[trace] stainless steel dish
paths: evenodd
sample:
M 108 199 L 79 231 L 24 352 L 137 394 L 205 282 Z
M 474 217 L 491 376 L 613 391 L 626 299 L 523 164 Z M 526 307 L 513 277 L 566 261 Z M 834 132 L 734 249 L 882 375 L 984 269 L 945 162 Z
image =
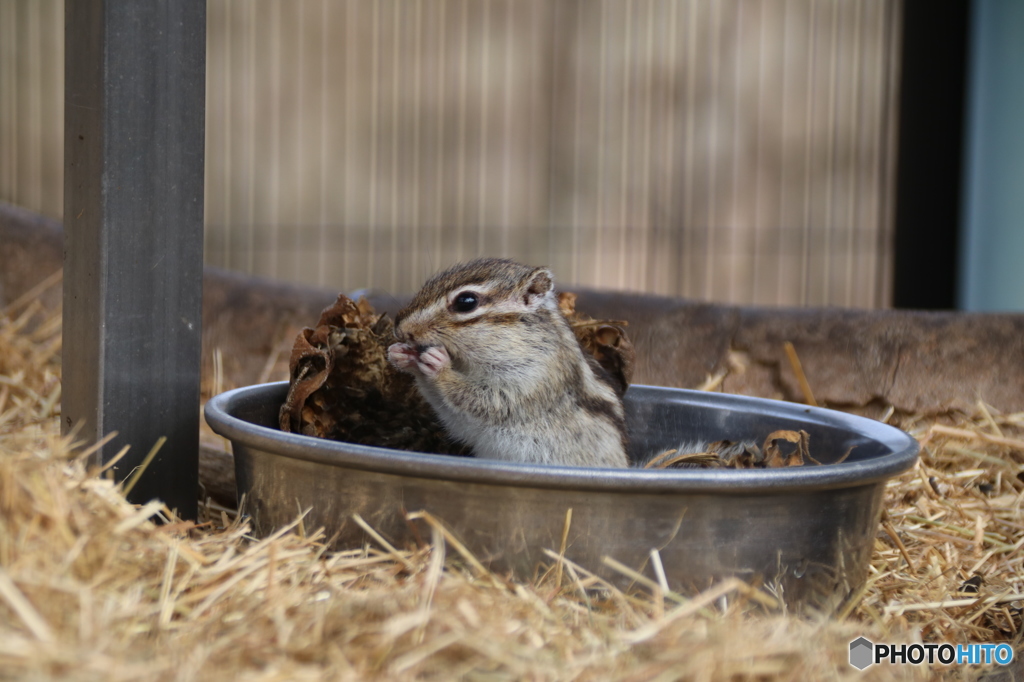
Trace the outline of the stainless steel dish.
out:
M 755 470 L 625 470 L 522 465 L 384 449 L 284 433 L 276 428 L 278 411 L 288 388 L 284 382 L 236 389 L 209 400 L 205 414 L 212 429 L 233 443 L 238 489 L 259 535 L 293 521 L 299 509 L 311 508 L 306 527 L 323 526 L 338 548 L 359 546 L 369 539 L 351 517 L 356 512 L 395 546 L 414 544 L 417 532 L 404 513 L 423 509 L 440 518 L 489 569 L 527 580 L 541 563 L 551 563 L 543 549 L 559 550 L 567 508 L 573 511 L 565 556 L 591 571 L 620 583 L 626 580 L 601 562 L 606 555 L 652 577 L 650 550 L 658 549 L 670 587 L 685 592 L 700 590 L 726 575 L 764 581 L 792 607 L 830 608 L 863 583 L 878 527 L 885 480 L 913 466 L 919 448 L 905 432 L 875 421 L 828 410 L 764 399 L 646 386 L 631 386 L 625 400 L 633 455 L 658 452 L 688 440 L 761 440 L 777 429 L 803 429 L 810 433 L 811 453 L 825 465 L 854 449 L 841 464 Z

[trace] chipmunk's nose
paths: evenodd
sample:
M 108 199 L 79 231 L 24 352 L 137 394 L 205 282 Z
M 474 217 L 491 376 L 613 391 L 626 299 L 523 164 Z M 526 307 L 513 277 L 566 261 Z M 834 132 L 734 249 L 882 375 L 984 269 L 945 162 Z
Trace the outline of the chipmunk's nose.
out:
M 429 325 L 417 324 L 413 321 L 406 321 L 401 325 L 395 327 L 395 336 L 401 342 L 413 347 L 419 347 L 421 350 L 437 344 L 430 342 L 434 335 Z

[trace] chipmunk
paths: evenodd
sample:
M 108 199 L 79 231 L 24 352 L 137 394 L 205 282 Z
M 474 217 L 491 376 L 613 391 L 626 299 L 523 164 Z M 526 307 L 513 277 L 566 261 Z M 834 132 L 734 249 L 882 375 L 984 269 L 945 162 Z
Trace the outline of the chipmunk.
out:
M 432 277 L 395 319 L 395 335 L 398 341 L 388 348 L 389 361 L 398 369 L 412 374 L 421 393 L 431 405 L 451 437 L 470 446 L 475 457 L 517 462 L 600 467 L 628 467 L 624 407 L 607 374 L 591 356 L 584 352 L 559 308 L 552 274 L 547 268 L 526 266 L 507 259 L 484 258 L 455 266 Z

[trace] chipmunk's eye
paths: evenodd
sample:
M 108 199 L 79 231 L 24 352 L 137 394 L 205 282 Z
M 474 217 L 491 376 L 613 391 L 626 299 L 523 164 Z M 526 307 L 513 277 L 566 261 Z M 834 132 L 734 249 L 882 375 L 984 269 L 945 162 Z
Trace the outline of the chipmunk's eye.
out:
M 466 291 L 458 294 L 454 299 L 452 305 L 452 311 L 460 313 L 466 313 L 471 312 L 477 308 L 479 304 L 478 295 L 472 292 Z

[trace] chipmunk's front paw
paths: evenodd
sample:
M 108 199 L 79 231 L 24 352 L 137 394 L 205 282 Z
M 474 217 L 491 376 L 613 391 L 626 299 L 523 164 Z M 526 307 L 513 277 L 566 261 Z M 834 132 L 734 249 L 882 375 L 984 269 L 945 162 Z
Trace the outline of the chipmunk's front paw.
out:
M 435 378 L 440 371 L 450 364 L 450 357 L 443 346 L 432 346 L 420 349 L 409 344 L 403 343 L 394 343 L 388 349 L 388 358 L 392 365 L 400 370 L 420 374 L 429 379 Z
M 416 366 L 419 354 L 415 348 L 405 343 L 394 343 L 388 349 L 388 358 L 392 365 L 396 368 L 403 371 L 411 371 Z
M 434 378 L 446 367 L 452 362 L 446 349 L 442 346 L 431 346 L 419 353 L 418 358 L 417 366 L 420 372 L 426 377 L 430 379 Z

